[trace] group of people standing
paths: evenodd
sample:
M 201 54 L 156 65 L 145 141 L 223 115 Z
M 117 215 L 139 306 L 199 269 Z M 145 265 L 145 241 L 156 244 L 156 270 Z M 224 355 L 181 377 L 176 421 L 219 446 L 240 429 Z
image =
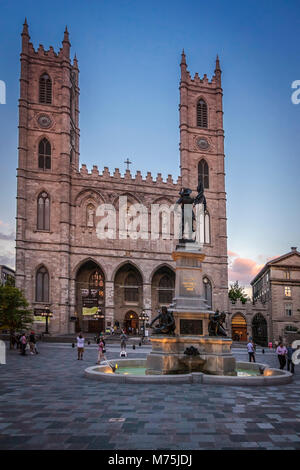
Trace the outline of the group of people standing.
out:
M 16 349 L 20 349 L 20 354 L 24 356 L 25 355 L 27 350 L 29 351 L 31 355 L 38 354 L 37 344 L 36 337 L 34 331 L 31 331 L 27 336 L 25 332 L 19 335 L 13 334 L 12 334 L 10 338 L 10 342 L 12 349 L 14 349 L 16 345 Z
M 100 333 L 101 334 L 97 337 L 95 339 L 98 346 L 98 351 L 97 364 L 100 364 L 103 359 L 107 362 L 107 359 L 105 355 L 106 351 L 106 347 L 104 338 L 102 334 Z M 77 337 L 77 353 L 78 355 L 77 360 L 83 360 L 83 356 L 85 343 L 85 339 L 82 333 L 80 332 Z M 124 331 L 123 330 L 120 336 L 120 340 L 121 352 L 126 350 L 126 346 L 127 336 L 126 336 Z
M 291 372 L 292 373 L 294 373 L 294 364 L 292 358 L 294 352 L 295 352 L 290 343 L 287 347 L 282 343 L 284 342 L 279 342 L 278 346 L 276 348 L 276 353 L 278 357 L 279 365 L 280 369 L 283 370 L 286 364 L 287 366 L 287 370 Z M 250 339 L 247 345 L 247 349 L 249 358 L 249 362 L 256 362 L 255 357 L 256 347 L 252 339 Z M 264 348 L 263 351 L 264 353 Z

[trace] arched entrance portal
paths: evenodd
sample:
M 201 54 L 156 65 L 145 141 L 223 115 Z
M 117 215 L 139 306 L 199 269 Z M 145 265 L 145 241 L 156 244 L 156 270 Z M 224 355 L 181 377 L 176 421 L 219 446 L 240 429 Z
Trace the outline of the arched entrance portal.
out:
M 138 328 L 138 316 L 143 308 L 143 280 L 140 272 L 137 267 L 130 263 L 126 263 L 120 267 L 116 273 L 114 281 L 114 294 L 115 314 L 114 321 L 119 323 L 122 328 Z M 135 324 L 134 319 L 137 321 L 137 325 Z M 129 315 L 133 315 L 132 319 Z
M 105 314 L 104 308 L 105 304 L 105 280 L 103 272 L 97 263 L 91 260 L 89 260 L 81 266 L 78 270 L 75 281 L 76 285 L 76 310 L 78 319 L 76 323 L 76 331 L 80 331 L 94 333 L 99 333 L 105 329 L 105 323 L 104 319 L 94 319 L 93 317 L 100 307 L 103 314 Z
M 125 316 L 124 323 L 124 329 L 126 333 L 127 334 L 131 334 L 133 335 L 138 334 L 139 326 L 139 321 L 137 313 L 133 311 L 128 311 Z
M 254 316 L 254 317 L 252 321 L 252 335 L 254 343 L 255 343 L 262 346 L 267 346 L 268 342 L 267 322 L 262 314 L 258 313 Z
M 232 318 L 231 324 L 232 330 L 232 337 L 233 341 L 247 341 L 247 324 L 245 319 L 243 315 L 239 313 L 236 313 Z

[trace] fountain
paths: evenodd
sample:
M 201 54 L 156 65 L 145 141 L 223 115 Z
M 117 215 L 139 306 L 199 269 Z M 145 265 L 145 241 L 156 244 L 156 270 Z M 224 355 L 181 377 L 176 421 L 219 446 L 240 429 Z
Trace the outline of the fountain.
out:
M 292 379 L 292 374 L 288 372 L 269 368 L 266 364 L 250 363 L 237 363 L 231 351 L 232 341 L 227 335 L 224 326 L 225 314 L 212 311 L 202 293 L 202 263 L 205 258 L 202 248 L 200 231 L 199 226 L 194 233 L 192 227 L 193 220 L 200 220 L 200 215 L 205 213 L 206 203 L 202 186 L 199 184 L 197 198 L 191 198 L 191 189 L 183 188 L 180 192 L 180 199 L 176 202 L 181 206 L 182 222 L 182 238 L 172 254 L 176 264 L 176 273 L 175 296 L 169 310 L 164 306 L 160 313 L 151 321 L 152 333 L 151 340 L 152 350 L 146 359 L 129 359 L 114 361 L 101 366 L 88 368 L 85 372 L 87 377 L 109 381 L 137 383 L 145 382 L 150 383 L 207 383 L 239 385 L 259 385 L 289 383 Z M 113 369 L 117 363 L 119 367 Z

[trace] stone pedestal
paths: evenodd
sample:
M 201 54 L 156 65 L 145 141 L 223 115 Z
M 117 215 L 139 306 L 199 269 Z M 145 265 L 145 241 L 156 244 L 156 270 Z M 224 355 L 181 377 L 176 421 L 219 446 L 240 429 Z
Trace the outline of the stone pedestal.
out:
M 217 375 L 236 375 L 236 362 L 231 352 L 232 339 L 225 337 L 212 337 L 208 336 L 209 315 L 213 313 L 203 296 L 202 289 L 202 262 L 205 257 L 199 245 L 195 243 L 183 243 L 178 245 L 172 255 L 176 263 L 176 274 L 175 295 L 171 308 L 175 321 L 176 327 L 174 336 L 151 335 L 152 351 L 147 358 L 146 371 L 147 375 L 174 374 L 180 374 L 192 372 L 202 372 Z M 197 355 L 189 355 L 185 353 L 192 346 Z

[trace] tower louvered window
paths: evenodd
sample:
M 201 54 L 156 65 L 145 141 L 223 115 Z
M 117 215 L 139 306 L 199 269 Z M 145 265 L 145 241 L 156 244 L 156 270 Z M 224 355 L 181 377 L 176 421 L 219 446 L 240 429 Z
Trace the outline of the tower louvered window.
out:
M 38 151 L 38 165 L 39 169 L 41 169 L 45 170 L 51 169 L 51 146 L 49 141 L 45 138 L 44 138 L 40 141 Z
M 207 162 L 203 159 L 199 162 L 198 167 L 198 183 L 202 182 L 204 190 L 209 188 L 209 170 Z
M 51 104 L 52 102 L 52 83 L 50 78 L 48 74 L 44 73 L 40 78 L 39 83 L 39 103 L 44 104 Z
M 200 99 L 197 104 L 197 126 L 203 128 L 207 128 L 208 126 L 208 116 L 207 105 L 203 99 Z

